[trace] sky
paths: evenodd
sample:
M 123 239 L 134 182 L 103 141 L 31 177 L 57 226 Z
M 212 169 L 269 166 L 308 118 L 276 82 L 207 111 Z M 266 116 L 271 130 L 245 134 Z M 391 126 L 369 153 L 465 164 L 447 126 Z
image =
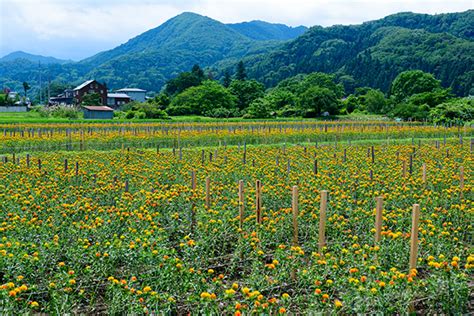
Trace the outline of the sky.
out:
M 255 20 L 259 20 L 296 26 L 300 25 L 311 26 L 315 25 L 330 26 L 336 24 L 357 24 L 367 21 L 381 18 L 390 14 L 408 11 L 431 14 L 463 11 L 474 8 L 474 0 L 452 0 L 448 1 L 432 0 L 258 0 L 0 0 L 0 56 L 19 50 L 30 53 L 66 59 L 79 60 L 93 55 L 101 51 L 111 49 L 185 11 L 198 13 L 226 23 L 232 23 Z

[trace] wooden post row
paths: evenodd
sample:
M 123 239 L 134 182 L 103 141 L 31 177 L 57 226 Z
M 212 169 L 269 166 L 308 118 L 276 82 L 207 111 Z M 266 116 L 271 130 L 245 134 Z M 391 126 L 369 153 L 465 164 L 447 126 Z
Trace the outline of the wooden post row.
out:
M 321 191 L 320 212 L 319 231 L 319 235 L 318 250 L 321 255 L 323 249 L 325 245 L 325 224 L 326 220 L 327 200 L 327 196 L 328 192 L 327 190 L 323 190 Z

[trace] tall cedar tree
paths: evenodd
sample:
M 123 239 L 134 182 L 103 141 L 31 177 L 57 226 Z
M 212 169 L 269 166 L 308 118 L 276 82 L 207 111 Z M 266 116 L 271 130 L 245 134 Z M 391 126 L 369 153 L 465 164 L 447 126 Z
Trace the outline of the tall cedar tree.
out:
M 246 80 L 247 76 L 245 68 L 243 61 L 240 61 L 237 65 L 235 79 L 238 80 L 242 81 Z

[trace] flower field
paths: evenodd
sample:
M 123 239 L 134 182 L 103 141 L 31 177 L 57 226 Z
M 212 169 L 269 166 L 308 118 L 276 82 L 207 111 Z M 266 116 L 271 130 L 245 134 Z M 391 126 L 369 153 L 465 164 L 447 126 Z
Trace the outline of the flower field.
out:
M 236 122 L 214 123 L 94 123 L 90 124 L 80 123 L 44 124 L 32 123 L 0 124 L 0 154 L 25 152 L 70 150 L 114 150 L 122 147 L 139 148 L 172 148 L 204 146 L 232 145 L 245 144 L 264 144 L 283 143 L 356 141 L 363 140 L 392 140 L 418 138 L 434 138 L 443 139 L 447 137 L 472 136 L 472 128 L 449 127 L 426 125 L 412 123 L 353 121 L 324 122 L 318 121 L 290 121 L 288 122 Z
M 377 313 L 404 314 L 413 311 L 429 314 L 460 314 L 469 313 L 474 263 L 472 227 L 474 220 L 473 186 L 470 175 L 473 171 L 472 130 L 411 125 L 350 123 L 328 126 L 322 123 L 299 123 L 242 125 L 192 124 L 167 130 L 160 126 L 81 126 L 46 126 L 0 127 L 0 142 L 3 158 L 0 162 L 0 306 L 2 314 L 34 313 L 187 314 L 303 314 L 325 312 L 335 314 Z M 414 204 L 419 205 L 419 221 L 413 220 Z

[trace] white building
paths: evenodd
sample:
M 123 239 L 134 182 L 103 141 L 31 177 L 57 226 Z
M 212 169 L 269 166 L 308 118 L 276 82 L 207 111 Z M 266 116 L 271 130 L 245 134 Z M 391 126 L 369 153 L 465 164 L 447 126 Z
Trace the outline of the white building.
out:
M 146 90 L 135 88 L 122 88 L 124 89 L 116 90 L 116 93 L 122 93 L 128 95 L 132 101 L 145 102 L 146 98 Z

